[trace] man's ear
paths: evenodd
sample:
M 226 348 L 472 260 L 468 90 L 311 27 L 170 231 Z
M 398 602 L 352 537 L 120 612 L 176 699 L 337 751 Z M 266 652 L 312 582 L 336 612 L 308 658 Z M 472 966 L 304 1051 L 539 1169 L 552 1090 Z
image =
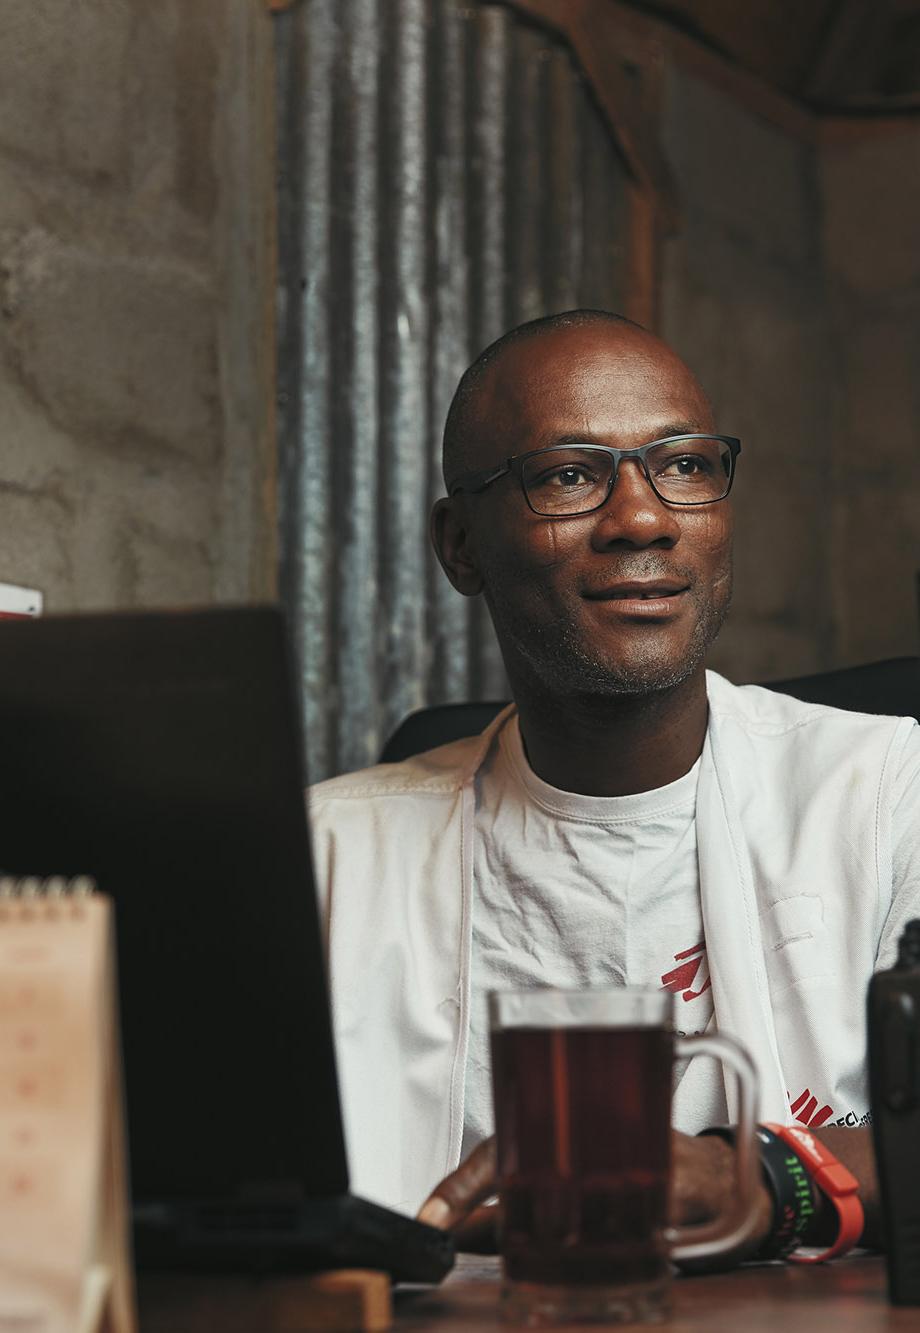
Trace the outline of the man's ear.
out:
M 430 534 L 433 546 L 440 563 L 452 585 L 464 596 L 473 596 L 482 591 L 483 581 L 475 556 L 470 532 L 462 499 L 452 498 L 442 498 L 435 502 L 430 519 Z

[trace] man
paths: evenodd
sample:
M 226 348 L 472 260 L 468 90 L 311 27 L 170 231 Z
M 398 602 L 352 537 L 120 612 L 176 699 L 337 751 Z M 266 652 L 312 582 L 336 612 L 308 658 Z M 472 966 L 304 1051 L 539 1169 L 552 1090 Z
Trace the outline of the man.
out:
M 817 1134 L 861 1181 L 868 1243 L 877 1237 L 876 1188 L 869 1138 L 863 1019 L 865 988 L 873 969 L 890 964 L 903 921 L 920 912 L 917 727 L 907 720 L 870 718 L 804 704 L 754 687 L 738 688 L 704 670 L 704 657 L 724 618 L 731 595 L 731 484 L 740 443 L 717 432 L 708 398 L 687 367 L 661 341 L 628 320 L 584 310 L 523 325 L 487 350 L 461 380 L 444 433 L 447 494 L 431 515 L 434 545 L 447 575 L 461 594 L 486 596 L 516 703 L 483 734 L 405 762 L 333 780 L 314 790 L 311 801 L 319 879 L 326 889 L 329 960 L 348 1138 L 357 1188 L 394 1206 L 415 1209 L 437 1225 L 458 1225 L 494 1186 L 484 993 L 493 986 L 645 984 L 675 989 L 679 1028 L 693 1033 L 713 1024 L 742 1041 L 759 1067 L 762 1119 L 790 1122 L 790 1103 L 816 1097 Z M 676 1087 L 673 1209 L 677 1222 L 706 1220 L 722 1209 L 732 1188 L 730 1148 L 696 1131 L 732 1120 L 733 1106 L 712 1061 L 697 1060 Z M 762 1191 L 754 1250 L 770 1225 L 771 1202 Z

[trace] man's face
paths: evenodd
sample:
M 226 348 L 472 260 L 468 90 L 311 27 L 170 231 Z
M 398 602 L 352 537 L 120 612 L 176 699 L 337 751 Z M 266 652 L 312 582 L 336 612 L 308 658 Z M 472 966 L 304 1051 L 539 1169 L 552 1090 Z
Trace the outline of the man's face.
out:
M 513 684 L 530 677 L 542 692 L 610 696 L 645 694 L 680 683 L 699 667 L 722 622 L 730 600 L 732 515 L 729 500 L 685 509 L 667 505 L 655 495 L 635 459 L 622 463 L 614 488 L 603 507 L 585 515 L 549 518 L 532 513 L 515 476 L 505 476 L 477 495 L 459 497 L 468 550 L 480 577 Z M 511 345 L 485 373 L 476 414 L 481 427 L 470 469 L 498 465 L 511 455 L 575 440 L 627 450 L 672 434 L 714 431 L 708 400 L 686 367 L 660 342 L 628 325 L 594 324 L 560 330 Z

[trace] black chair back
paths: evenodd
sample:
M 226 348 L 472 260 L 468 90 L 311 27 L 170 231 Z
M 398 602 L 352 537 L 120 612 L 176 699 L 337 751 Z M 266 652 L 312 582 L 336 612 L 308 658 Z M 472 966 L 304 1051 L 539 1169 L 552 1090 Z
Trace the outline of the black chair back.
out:
M 788 680 L 761 682 L 768 688 L 791 695 L 804 701 L 824 704 L 851 711 L 920 718 L 920 657 L 902 657 Z M 419 710 L 409 715 L 388 739 L 381 755 L 381 762 L 395 762 L 440 745 L 481 732 L 508 701 L 490 701 L 439 705 Z

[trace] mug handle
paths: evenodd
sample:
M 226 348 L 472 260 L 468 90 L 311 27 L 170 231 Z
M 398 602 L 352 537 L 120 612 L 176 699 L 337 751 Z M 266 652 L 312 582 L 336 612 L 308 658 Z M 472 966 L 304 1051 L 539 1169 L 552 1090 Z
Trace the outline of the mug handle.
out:
M 759 1161 L 754 1136 L 754 1109 L 758 1094 L 757 1074 L 751 1058 L 740 1044 L 724 1035 L 701 1035 L 687 1038 L 677 1038 L 675 1042 L 675 1058 L 688 1058 L 698 1055 L 709 1055 L 724 1062 L 732 1069 L 737 1081 L 739 1110 L 735 1152 L 736 1197 L 734 1206 L 724 1215 L 706 1223 L 669 1228 L 666 1234 L 673 1262 L 711 1257 L 735 1248 L 750 1236 L 756 1224 L 756 1191 L 759 1180 Z

